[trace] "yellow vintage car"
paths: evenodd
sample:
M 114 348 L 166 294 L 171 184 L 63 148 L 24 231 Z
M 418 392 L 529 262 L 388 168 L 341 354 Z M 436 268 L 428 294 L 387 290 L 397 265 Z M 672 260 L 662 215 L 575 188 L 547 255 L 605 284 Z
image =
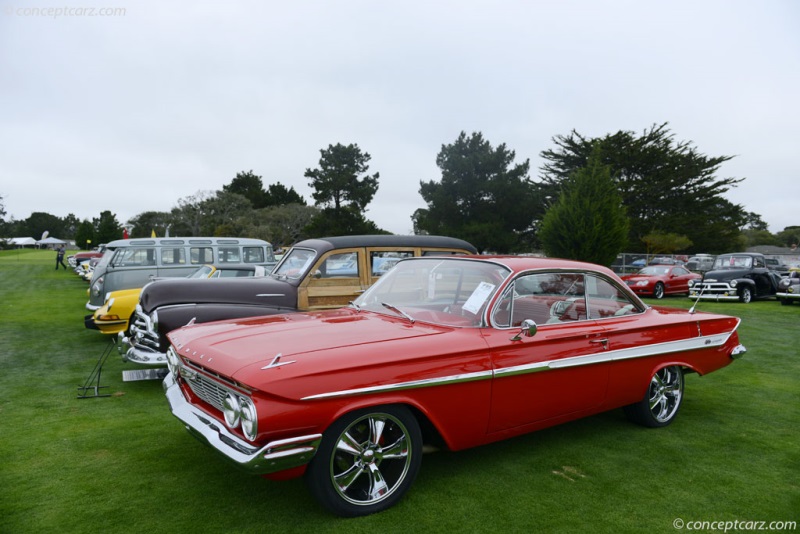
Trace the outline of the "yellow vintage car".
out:
M 104 334 L 115 334 L 128 331 L 131 318 L 134 316 L 136 307 L 139 301 L 142 288 L 113 291 L 107 294 L 103 305 L 92 314 L 84 317 L 85 328 L 98 330 Z M 217 267 L 213 265 L 204 265 L 188 277 L 199 279 L 266 276 L 267 270 L 263 266 L 255 265 L 227 265 L 223 267 Z

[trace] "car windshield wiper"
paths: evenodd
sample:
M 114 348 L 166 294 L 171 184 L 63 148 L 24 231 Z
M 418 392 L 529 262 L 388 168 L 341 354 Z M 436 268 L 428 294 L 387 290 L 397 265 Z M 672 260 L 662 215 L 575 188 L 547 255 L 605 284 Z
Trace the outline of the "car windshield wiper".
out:
M 381 305 L 386 308 L 396 312 L 408 320 L 413 324 L 416 320 L 408 314 L 401 310 L 397 307 L 391 304 L 385 302 L 381 302 Z
M 349 306 L 353 307 L 358 312 L 362 311 L 361 310 L 361 307 L 353 301 L 349 301 Z

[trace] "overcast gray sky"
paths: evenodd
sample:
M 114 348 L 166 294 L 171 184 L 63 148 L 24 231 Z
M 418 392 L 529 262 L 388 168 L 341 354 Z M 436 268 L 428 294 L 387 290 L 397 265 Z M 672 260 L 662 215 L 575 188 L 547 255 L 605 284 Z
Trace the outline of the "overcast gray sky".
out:
M 553 147 L 552 137 L 575 131 L 592 137 L 623 130 L 638 132 L 667 121 L 677 141 L 691 141 L 704 155 L 736 157 L 722 166 L 719 176 L 746 178 L 725 197 L 761 215 L 773 233 L 800 222 L 799 136 L 800 120 L 800 1 L 704 0 L 402 1 L 201 2 L 149 0 L 0 0 L 0 190 L 8 215 L 24 220 L 35 210 L 90 219 L 109 209 L 122 222 L 146 210 L 169 211 L 180 199 L 202 191 L 222 189 L 239 171 L 253 170 L 268 185 L 279 181 L 313 202 L 304 170 L 318 166 L 319 150 L 335 143 L 356 143 L 372 156 L 370 172 L 380 172 L 379 190 L 365 216 L 393 233 L 412 233 L 411 213 L 425 205 L 418 192 L 420 180 L 440 180 L 435 158 L 442 145 L 452 143 L 461 131 L 480 131 L 494 145 L 506 143 L 520 162 L 530 158 L 532 176 L 537 177 L 541 151 Z

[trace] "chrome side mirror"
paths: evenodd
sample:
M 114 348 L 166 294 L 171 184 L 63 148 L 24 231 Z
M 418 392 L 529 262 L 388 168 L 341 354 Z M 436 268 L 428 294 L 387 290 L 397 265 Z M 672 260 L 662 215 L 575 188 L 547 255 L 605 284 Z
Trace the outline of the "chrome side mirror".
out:
M 317 269 L 319 270 L 314 271 L 313 275 L 311 276 L 315 279 L 320 279 L 322 278 L 322 274 L 321 270 Z
M 522 339 L 522 336 L 528 337 L 532 337 L 536 335 L 538 328 L 535 322 L 531 319 L 527 319 L 522 322 L 520 332 L 510 339 L 513 341 L 518 341 Z

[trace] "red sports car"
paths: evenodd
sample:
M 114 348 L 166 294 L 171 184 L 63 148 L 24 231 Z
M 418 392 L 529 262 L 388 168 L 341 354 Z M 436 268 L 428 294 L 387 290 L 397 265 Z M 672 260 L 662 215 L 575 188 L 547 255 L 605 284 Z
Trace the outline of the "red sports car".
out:
M 623 281 L 638 295 L 649 296 L 660 299 L 669 294 L 689 294 L 689 281 L 703 278 L 700 274 L 694 273 L 682 266 L 674 265 L 652 265 L 642 269 L 635 274 L 621 276 Z
M 400 261 L 348 307 L 342 309 L 221 321 L 187 326 L 170 333 L 169 370 L 163 384 L 173 413 L 192 434 L 247 471 L 279 479 L 304 475 L 311 493 L 330 511 L 346 517 L 378 512 L 395 504 L 410 487 L 420 468 L 424 443 L 459 450 L 515 436 L 621 406 L 632 421 L 652 428 L 671 424 L 682 405 L 685 373 L 705 374 L 724 367 L 745 352 L 736 335 L 740 320 L 730 316 L 645 306 L 609 268 L 563 260 L 515 257 L 428 256 Z

